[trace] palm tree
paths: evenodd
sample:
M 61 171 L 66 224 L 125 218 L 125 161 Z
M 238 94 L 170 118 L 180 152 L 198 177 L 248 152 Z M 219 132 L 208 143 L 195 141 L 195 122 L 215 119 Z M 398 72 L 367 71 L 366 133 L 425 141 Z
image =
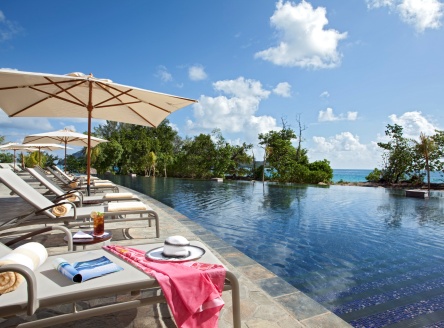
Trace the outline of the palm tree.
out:
M 421 155 L 425 160 L 425 168 L 427 173 L 428 195 L 430 198 L 430 168 L 429 164 L 430 160 L 430 156 L 434 151 L 436 148 L 435 142 L 434 142 L 433 138 L 427 136 L 423 133 L 421 131 L 420 138 L 420 142 L 416 142 L 416 149 L 419 155 Z

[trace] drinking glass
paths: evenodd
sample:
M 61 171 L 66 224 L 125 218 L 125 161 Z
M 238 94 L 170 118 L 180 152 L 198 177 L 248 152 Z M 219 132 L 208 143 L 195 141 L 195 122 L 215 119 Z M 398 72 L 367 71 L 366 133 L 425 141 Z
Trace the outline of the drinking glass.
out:
M 93 218 L 93 235 L 96 236 L 102 236 L 104 233 L 104 216 L 102 215 L 98 215 Z

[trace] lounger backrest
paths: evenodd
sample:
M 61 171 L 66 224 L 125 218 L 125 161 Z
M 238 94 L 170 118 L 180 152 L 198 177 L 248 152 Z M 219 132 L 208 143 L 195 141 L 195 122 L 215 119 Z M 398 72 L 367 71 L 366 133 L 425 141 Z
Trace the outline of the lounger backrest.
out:
M 47 167 L 47 168 L 53 175 L 55 177 L 61 181 L 66 184 L 68 184 L 73 181 L 68 179 L 52 168 L 51 167 Z
M 63 189 L 62 189 L 51 181 L 45 176 L 44 176 L 39 172 L 33 168 L 26 168 L 27 171 L 33 176 L 42 184 L 57 196 L 60 196 L 64 194 L 64 193 Z
M 16 194 L 26 201 L 30 204 L 37 209 L 42 209 L 55 204 L 45 197 L 16 174 L 12 171 L 8 169 L 0 169 L 0 180 L 10 189 Z M 48 217 L 55 218 L 55 217 L 50 210 L 45 210 L 43 213 L 47 215 Z
M 61 170 L 58 166 L 54 165 L 52 168 L 58 172 L 66 178 L 66 179 L 71 180 L 73 179 L 69 177 L 65 172 Z

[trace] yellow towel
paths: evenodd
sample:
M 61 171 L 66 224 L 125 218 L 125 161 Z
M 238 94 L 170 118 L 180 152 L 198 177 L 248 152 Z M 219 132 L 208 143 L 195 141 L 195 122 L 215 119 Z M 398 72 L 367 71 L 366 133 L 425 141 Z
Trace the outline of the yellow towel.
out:
M 114 203 L 109 203 L 108 206 L 108 211 L 111 212 L 126 211 L 145 210 L 147 209 L 147 207 L 144 203 L 140 202 L 116 202 Z
M 63 203 L 59 203 L 59 205 L 52 208 L 52 214 L 53 214 L 57 217 L 65 216 L 70 210 L 72 207 L 72 205 L 71 204 Z
M 78 182 L 74 182 L 76 181 L 72 182 L 69 184 L 69 187 L 73 188 L 73 189 L 78 187 Z
M 104 200 L 111 199 L 122 199 L 127 198 L 127 199 L 135 197 L 134 196 L 134 194 L 130 193 L 106 193 L 103 197 Z
M 30 242 L 19 247 L 8 254 L 0 258 L 0 267 L 9 264 L 21 264 L 34 271 L 36 269 L 42 264 L 44 263 L 48 256 L 47 252 L 44 246 L 35 242 Z M 13 291 L 22 283 L 24 279 L 23 276 L 17 273 L 10 271 L 11 272 L 0 273 L 0 295 L 6 293 Z

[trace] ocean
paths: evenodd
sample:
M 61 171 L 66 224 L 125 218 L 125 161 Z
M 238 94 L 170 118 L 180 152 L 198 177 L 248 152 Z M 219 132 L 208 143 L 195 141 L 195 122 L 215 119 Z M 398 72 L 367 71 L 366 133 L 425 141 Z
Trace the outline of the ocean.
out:
M 374 170 L 366 169 L 333 169 L 333 177 L 332 181 L 336 183 L 340 181 L 349 182 L 366 182 L 366 176 Z M 441 172 L 431 172 L 431 183 L 444 183 L 444 178 Z

